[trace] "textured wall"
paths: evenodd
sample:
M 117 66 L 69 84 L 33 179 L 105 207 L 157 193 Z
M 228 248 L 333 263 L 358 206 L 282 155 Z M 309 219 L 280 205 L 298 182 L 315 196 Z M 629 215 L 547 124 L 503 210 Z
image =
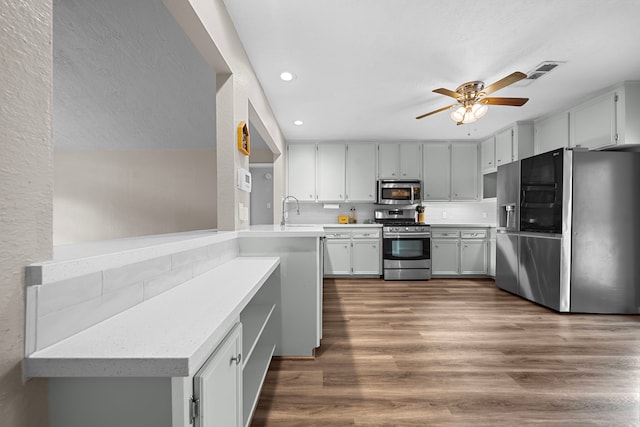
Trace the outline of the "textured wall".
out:
M 54 5 L 54 86 L 53 109 L 54 143 L 55 149 L 115 149 L 202 148 L 215 146 L 215 71 L 209 66 L 162 2 L 155 0 L 55 0 Z
M 52 0 L 0 0 L 0 232 L 0 424 L 10 427 L 47 426 L 46 380 L 34 380 L 22 383 L 22 362 L 24 354 L 24 267 L 32 262 L 50 259 L 52 252 L 52 171 L 51 148 L 51 105 L 52 59 L 51 48 Z
M 54 186 L 54 245 L 146 235 L 217 228 L 216 149 L 204 149 L 140 150 L 111 150 L 107 151 L 85 150 L 56 150 L 54 154 L 55 173 Z

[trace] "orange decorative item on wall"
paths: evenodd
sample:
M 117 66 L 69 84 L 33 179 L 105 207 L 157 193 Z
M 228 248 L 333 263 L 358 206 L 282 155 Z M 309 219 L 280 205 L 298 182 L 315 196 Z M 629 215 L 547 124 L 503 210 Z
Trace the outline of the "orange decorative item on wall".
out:
M 250 155 L 250 138 L 248 126 L 245 121 L 241 121 L 238 125 L 237 132 L 237 136 L 238 150 L 244 154 L 248 156 Z

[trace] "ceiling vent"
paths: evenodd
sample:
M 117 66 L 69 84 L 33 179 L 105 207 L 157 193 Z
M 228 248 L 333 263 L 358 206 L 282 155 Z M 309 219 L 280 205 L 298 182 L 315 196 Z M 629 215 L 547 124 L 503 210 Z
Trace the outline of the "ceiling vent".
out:
M 564 61 L 544 61 L 526 73 L 527 77 L 521 80 L 512 86 L 518 86 L 522 87 L 530 85 L 533 82 L 539 79 L 559 66 L 565 63 Z

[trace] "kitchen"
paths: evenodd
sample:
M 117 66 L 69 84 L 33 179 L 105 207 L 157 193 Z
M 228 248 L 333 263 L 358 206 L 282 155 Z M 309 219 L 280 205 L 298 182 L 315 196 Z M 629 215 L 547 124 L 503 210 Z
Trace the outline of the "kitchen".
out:
M 51 259 L 52 251 L 52 237 L 56 235 L 52 232 L 51 203 L 52 194 L 53 166 L 49 158 L 50 142 L 50 127 L 51 115 L 46 103 L 34 102 L 43 98 L 49 99 L 50 90 L 46 86 L 47 78 L 42 79 L 47 69 L 47 49 L 50 31 L 46 18 L 35 23 L 28 19 L 21 18 L 14 21 L 23 25 L 22 29 L 37 40 L 36 45 L 42 48 L 32 55 L 36 66 L 31 68 L 36 74 L 26 73 L 21 69 L 13 75 L 17 86 L 36 93 L 33 98 L 23 97 L 11 100 L 17 111 L 30 119 L 24 122 L 31 126 L 28 132 L 23 132 L 22 124 L 16 125 L 18 140 L 37 141 L 49 141 L 49 144 L 24 144 L 18 149 L 19 155 L 2 157 L 16 164 L 10 169 L 15 178 L 10 181 L 2 181 L 7 184 L 6 193 L 11 196 L 4 201 L 3 210 L 10 207 L 11 216 L 5 224 L 8 228 L 1 233 L 11 242 L 17 242 L 13 253 L 4 257 L 3 262 L 7 276 L 7 291 L 3 290 L 3 294 L 11 295 L 9 304 L 10 310 L 4 311 L 3 323 L 8 325 L 7 340 L 3 346 L 11 347 L 6 353 L 12 362 L 6 372 L 8 380 L 6 388 L 13 397 L 3 397 L 3 408 L 8 407 L 2 417 L 11 425 L 28 425 L 27 419 L 34 416 L 38 421 L 32 421 L 31 425 L 43 425 L 47 422 L 42 420 L 42 408 L 46 401 L 46 382 L 38 380 L 32 380 L 22 385 L 19 365 L 23 355 L 21 338 L 23 329 L 21 305 L 23 281 L 21 272 L 25 265 L 35 262 Z M 223 119 L 218 121 L 218 126 L 227 130 L 217 130 L 220 134 L 217 140 L 222 140 L 235 132 L 238 121 L 252 118 L 258 128 L 257 132 L 267 134 L 266 144 L 282 154 L 286 149 L 282 132 L 297 132 L 288 130 L 286 120 L 278 121 L 269 110 L 266 96 L 260 94 L 259 84 L 253 81 L 231 82 L 240 86 L 237 90 L 241 95 L 235 95 L 229 86 L 221 85 L 219 102 L 233 102 L 234 96 L 242 96 L 248 92 L 251 103 L 247 113 L 242 113 L 227 122 Z M 222 184 L 218 189 L 218 203 L 214 210 L 217 214 L 217 228 L 224 230 L 235 230 L 249 226 L 240 219 L 238 213 L 240 205 L 247 206 L 248 202 L 247 195 Z M 238 167 L 248 168 L 244 158 L 236 156 L 237 150 L 230 143 L 230 147 L 218 147 L 220 156 L 228 161 L 219 162 L 217 172 L 218 182 L 235 182 L 235 174 Z M 464 218 L 466 223 L 482 218 L 483 212 L 487 213 L 488 219 L 492 212 L 491 208 L 485 210 L 481 207 L 468 216 L 473 218 L 468 220 L 463 208 L 445 201 L 452 204 L 444 208 L 434 205 L 430 216 L 427 204 L 427 217 L 430 222 L 436 218 L 455 220 Z M 488 116 L 478 122 L 477 135 L 490 135 L 496 130 L 505 128 L 517 120 L 513 120 L 510 112 L 504 110 L 492 117 L 500 116 L 499 123 L 489 122 L 491 118 Z M 285 194 L 285 177 L 284 156 L 280 156 L 274 163 L 276 170 L 274 174 L 274 186 L 279 194 L 274 194 L 275 206 L 279 204 L 280 197 Z M 626 80 L 634 79 L 615 74 L 618 70 L 608 70 L 600 72 L 610 76 L 610 82 L 593 88 L 599 90 Z M 459 82 L 459 77 L 451 75 L 451 81 L 440 79 L 429 84 L 423 89 L 425 94 L 438 85 L 455 86 L 455 82 Z M 485 75 L 493 75 L 496 80 L 510 70 L 508 63 L 496 65 L 501 69 L 490 72 L 486 71 L 479 73 Z M 218 40 L 220 50 L 227 52 L 237 51 L 237 41 L 225 46 L 226 41 Z M 202 36 L 203 27 L 207 24 L 198 23 L 191 26 L 193 39 L 198 39 L 198 33 Z M 462 139 L 467 126 L 457 126 L 445 116 L 443 120 L 448 120 L 447 127 L 454 127 Z M 408 139 L 399 132 L 387 137 L 382 134 L 378 137 L 396 141 Z M 50 16 L 46 4 L 37 6 L 34 10 L 44 16 Z M 551 128 L 563 119 L 550 116 L 547 129 Z M 353 139 L 348 132 L 326 139 Z M 42 31 L 34 35 L 31 31 L 32 25 L 43 25 Z M 574 104 L 567 99 L 559 99 L 558 102 L 568 108 Z M 366 217 L 363 209 L 358 208 L 358 218 L 363 221 Z M 16 48 L 18 61 L 22 61 L 24 50 Z M 207 54 L 210 61 L 214 62 L 214 55 L 211 50 L 203 49 Z M 634 26 L 618 24 L 627 31 L 633 31 Z M 285 139 L 294 141 L 300 137 L 292 133 Z M 598 15 L 603 19 L 616 8 L 612 7 L 609 11 Z M 587 86 L 582 96 L 586 97 L 593 92 Z M 434 134 L 433 139 L 439 140 L 451 138 Z M 357 138 L 359 140 L 366 140 L 377 137 L 370 135 Z M 203 15 L 220 13 L 218 12 L 199 10 Z M 411 119 L 423 111 L 412 111 L 409 115 Z M 188 19 L 190 14 L 178 14 L 183 19 Z M 624 39 L 637 41 L 638 37 L 631 36 Z M 434 99 L 434 105 L 428 107 L 439 107 L 438 101 Z M 179 2 L 167 2 L 169 8 Z M 15 256 L 19 251 L 25 251 L 23 256 Z M 224 58 L 237 58 L 233 55 L 224 55 Z M 279 212 L 274 212 L 274 218 L 279 219 Z M 620 63 L 615 61 L 602 61 L 602 63 Z M 536 64 L 522 64 L 526 67 L 521 71 L 527 71 L 526 66 Z M 616 49 L 601 48 L 608 52 Z M 444 211 L 449 218 L 442 218 Z M 626 62 L 632 62 L 634 58 L 628 58 Z M 6 28 L 15 28 L 13 23 Z M 235 64 L 233 68 L 236 73 L 238 68 Z M 558 89 L 558 97 L 563 94 Z M 579 12 L 587 14 L 586 9 Z M 392 95 L 386 99 L 395 99 Z M 436 122 L 440 118 L 433 117 Z M 220 3 L 215 5 L 220 9 Z M 468 78 L 478 78 L 473 75 Z M 593 43 L 597 47 L 601 44 Z M 250 71 L 246 75 L 253 75 Z M 212 209 L 210 206 L 203 209 Z M 473 207 L 475 202 L 470 202 Z M 2 96 L 12 95 L 8 93 Z M 22 119 L 16 121 L 22 123 Z M 325 139 L 318 136 L 317 139 Z M 34 168 L 38 173 L 34 174 Z M 204 23 L 208 20 L 203 18 Z M 302 80 L 300 75 L 298 81 Z M 10 140 L 14 140 L 13 135 Z

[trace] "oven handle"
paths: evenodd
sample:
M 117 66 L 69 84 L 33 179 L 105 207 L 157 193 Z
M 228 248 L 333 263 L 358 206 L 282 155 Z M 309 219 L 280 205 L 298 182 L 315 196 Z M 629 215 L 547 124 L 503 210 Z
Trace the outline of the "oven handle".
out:
M 411 232 L 406 233 L 401 233 L 383 234 L 383 239 L 386 238 L 400 239 L 407 238 L 428 238 L 432 237 L 430 232 L 425 233 L 421 232 L 417 233 L 409 233 Z

